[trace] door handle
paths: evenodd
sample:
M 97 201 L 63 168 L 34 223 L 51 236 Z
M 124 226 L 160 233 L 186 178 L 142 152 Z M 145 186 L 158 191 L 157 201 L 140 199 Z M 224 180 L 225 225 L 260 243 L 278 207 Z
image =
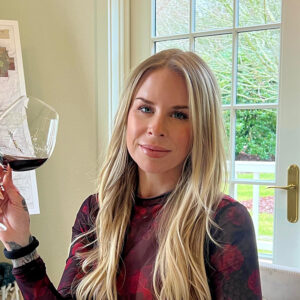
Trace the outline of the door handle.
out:
M 281 189 L 286 190 L 294 190 L 296 189 L 296 185 L 292 184 L 287 185 L 289 186 L 268 186 L 267 188 Z
M 299 167 L 296 165 L 290 165 L 288 169 L 288 185 L 286 186 L 270 186 L 266 187 L 269 188 L 282 189 L 287 190 L 287 217 L 288 221 L 292 223 L 296 223 L 298 220 L 299 195 Z

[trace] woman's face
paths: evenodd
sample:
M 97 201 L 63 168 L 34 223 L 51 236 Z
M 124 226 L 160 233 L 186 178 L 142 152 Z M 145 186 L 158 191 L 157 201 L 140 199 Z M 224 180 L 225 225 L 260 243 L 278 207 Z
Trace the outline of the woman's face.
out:
M 192 139 L 192 126 L 189 117 L 189 109 L 187 88 L 182 77 L 173 71 L 166 68 L 162 68 L 153 71 L 144 77 L 138 87 L 137 91 L 133 97 L 131 107 L 129 111 L 127 125 L 127 146 L 129 153 L 138 166 L 140 171 L 147 173 L 151 173 L 172 174 L 174 177 L 174 171 L 179 176 L 181 172 L 184 161 L 190 151 Z

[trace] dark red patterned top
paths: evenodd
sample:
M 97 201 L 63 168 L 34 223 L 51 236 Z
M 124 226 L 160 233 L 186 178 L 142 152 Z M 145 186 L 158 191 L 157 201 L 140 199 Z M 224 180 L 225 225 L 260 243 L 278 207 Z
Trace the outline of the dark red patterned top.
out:
M 213 236 L 223 247 L 218 247 L 207 239 L 205 247 L 205 255 L 206 267 L 212 299 L 233 300 L 262 299 L 255 237 L 251 218 L 246 208 L 238 202 L 226 195 L 220 203 L 215 214 L 215 221 L 222 229 L 212 231 Z M 118 299 L 137 300 L 141 299 L 145 300 L 154 299 L 152 288 L 152 273 L 157 250 L 157 245 L 154 234 L 156 225 L 155 216 L 165 202 L 166 197 L 164 196 L 148 199 L 137 198 L 124 247 L 120 269 L 117 279 Z M 76 251 L 82 245 L 79 241 L 71 249 L 61 281 L 57 291 L 48 278 L 43 261 L 39 258 L 23 266 L 13 269 L 13 273 L 21 290 L 25 300 L 42 299 L 75 299 L 71 292 L 71 285 L 82 277 L 78 260 L 74 255 Z M 72 231 L 72 239 L 82 232 L 86 232 L 92 225 L 98 210 L 98 205 L 95 194 L 87 198 L 82 205 L 77 215 Z

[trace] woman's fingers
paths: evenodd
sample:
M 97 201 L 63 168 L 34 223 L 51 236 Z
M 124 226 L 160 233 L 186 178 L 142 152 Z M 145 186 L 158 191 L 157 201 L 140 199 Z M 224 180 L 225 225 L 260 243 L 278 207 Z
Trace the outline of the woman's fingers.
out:
M 7 205 L 8 199 L 7 193 L 5 191 L 4 183 L 6 174 L 7 172 L 1 164 L 0 167 L 0 215 L 2 216 L 4 211 L 5 211 Z M 1 229 L 1 224 L 0 226 L 0 231 Z M 1 223 L 1 219 L 0 221 Z
M 8 197 L 12 200 L 16 197 L 16 193 L 19 194 L 19 192 L 15 185 L 14 185 L 12 177 L 12 170 L 10 166 L 8 165 L 6 170 L 4 174 L 3 181 L 2 186 L 3 184 L 4 192 L 7 193 Z
M 0 219 L 2 219 L 3 211 L 4 206 L 6 205 L 6 201 L 4 191 L 3 180 L 4 182 L 4 171 L 2 166 L 0 166 L 0 214 L 1 218 Z M 7 228 L 4 224 L 0 222 L 0 232 L 2 231 L 6 231 L 7 229 Z
M 2 190 L 2 186 L 0 183 L 0 201 L 4 200 L 3 189 Z
M 4 175 L 5 175 L 3 166 L 1 164 L 0 167 L 0 183 L 2 186 L 3 180 Z
M 5 171 L 2 167 L 2 174 L 0 171 L 0 183 L 2 178 L 2 198 L 0 195 L 0 213 L 6 210 L 7 206 L 9 203 L 12 205 L 19 207 L 24 207 L 23 202 L 26 200 L 24 200 L 16 186 L 14 185 L 12 177 L 12 170 L 9 164 Z
M 4 184 L 7 180 L 7 175 L 8 171 L 6 167 L 5 169 L 1 164 L 0 166 L 0 185 L 2 186 L 2 190 L 4 188 Z
M 29 213 L 27 208 L 25 199 L 22 196 L 13 182 L 12 175 L 12 170 L 9 165 L 5 170 L 0 164 L 0 182 L 2 183 L 3 189 L 2 194 L 3 198 L 0 202 L 0 240 L 4 243 L 9 240 L 20 241 L 19 244 L 22 245 L 26 245 L 28 242 L 28 240 L 25 241 L 24 238 L 30 235 L 30 222 Z
M 2 172 L 4 173 L 3 180 L 3 185 L 5 190 L 7 190 L 14 187 L 12 179 L 12 170 L 10 166 L 11 165 L 8 165 L 6 171 Z
M 0 201 L 4 200 L 4 193 L 3 180 L 5 173 L 4 175 L 4 170 L 1 164 L 0 166 Z

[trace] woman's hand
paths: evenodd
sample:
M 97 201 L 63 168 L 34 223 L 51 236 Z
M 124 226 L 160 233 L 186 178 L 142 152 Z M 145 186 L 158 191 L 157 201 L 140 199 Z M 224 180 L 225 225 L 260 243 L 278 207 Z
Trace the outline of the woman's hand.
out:
M 20 248 L 25 246 L 29 244 L 31 238 L 30 231 L 30 219 L 27 206 L 25 200 L 21 195 L 18 190 L 13 183 L 12 178 L 12 170 L 9 165 L 6 170 L 0 164 L 0 221 L 3 225 L 0 224 L 0 239 L 8 251 Z

